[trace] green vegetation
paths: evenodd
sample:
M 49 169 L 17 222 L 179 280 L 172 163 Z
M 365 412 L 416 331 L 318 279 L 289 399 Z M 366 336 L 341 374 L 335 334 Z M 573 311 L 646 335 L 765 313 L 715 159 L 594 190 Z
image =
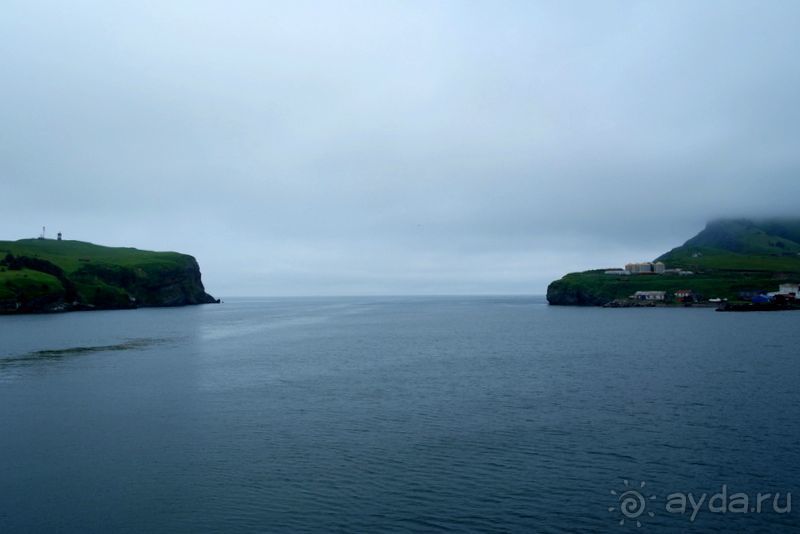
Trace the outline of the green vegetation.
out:
M 703 231 L 680 247 L 674 249 L 657 259 L 669 265 L 695 271 L 746 271 L 771 273 L 800 271 L 800 220 L 777 219 L 762 221 L 738 220 L 720 220 L 709 223 Z
M 24 239 L 16 241 L 0 241 L 0 254 L 10 253 L 16 256 L 39 257 L 56 264 L 69 274 L 74 272 L 89 263 L 112 265 L 121 267 L 168 266 L 182 265 L 189 261 L 194 261 L 193 257 L 175 252 L 155 252 L 123 247 L 105 247 L 86 242 L 66 240 L 60 241 L 49 239 Z
M 710 222 L 704 230 L 684 244 L 657 258 L 669 269 L 682 269 L 695 273 L 686 277 L 675 274 L 609 275 L 597 270 L 570 274 L 550 284 L 548 288 L 548 301 L 552 304 L 583 305 L 603 305 L 615 300 L 627 298 L 637 291 L 666 291 L 669 295 L 677 290 L 690 290 L 702 299 L 717 298 L 738 299 L 741 292 L 756 290 L 775 291 L 780 283 L 797 283 L 800 279 L 800 219 L 774 219 L 770 220 L 722 220 Z
M 204 292 L 197 261 L 192 256 L 171 252 L 156 252 L 127 248 L 106 247 L 78 241 L 29 239 L 16 241 L 0 241 L 0 312 L 50 311 L 99 308 L 128 308 L 142 306 L 169 306 L 210 302 L 215 300 Z
M 63 295 L 64 291 L 61 282 L 54 276 L 41 272 L 28 269 L 14 270 L 10 270 L 0 267 L 0 300 L 15 299 L 18 295 L 22 295 L 24 299 L 42 298 L 51 295 L 58 294 Z

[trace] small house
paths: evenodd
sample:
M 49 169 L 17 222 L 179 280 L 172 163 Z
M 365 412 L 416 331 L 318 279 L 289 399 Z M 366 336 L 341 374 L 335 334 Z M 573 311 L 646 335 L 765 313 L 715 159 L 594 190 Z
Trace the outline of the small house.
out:
M 636 291 L 632 298 L 636 300 L 651 301 L 664 301 L 666 293 L 665 291 Z
M 798 284 L 786 283 L 784 284 L 780 284 L 778 294 L 789 296 L 793 294 L 796 296 L 800 293 L 800 288 Z

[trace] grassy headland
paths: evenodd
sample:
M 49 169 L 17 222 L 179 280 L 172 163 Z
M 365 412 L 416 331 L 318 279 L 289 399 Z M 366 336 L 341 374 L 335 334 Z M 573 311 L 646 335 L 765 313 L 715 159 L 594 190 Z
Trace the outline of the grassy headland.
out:
M 0 241 L 0 312 L 8 313 L 89 309 L 133 308 L 143 306 L 171 306 L 205 303 L 216 301 L 203 288 L 198 264 L 192 256 L 173 252 L 153 252 L 131 248 L 107 247 L 79 241 L 40 239 L 25 239 L 17 241 Z

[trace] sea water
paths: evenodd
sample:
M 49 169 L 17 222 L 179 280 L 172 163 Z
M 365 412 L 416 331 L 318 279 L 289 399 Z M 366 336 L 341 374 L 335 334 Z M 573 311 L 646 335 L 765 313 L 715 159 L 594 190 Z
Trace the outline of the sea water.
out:
M 800 312 L 724 314 L 707 309 L 611 309 L 551 307 L 540 297 L 226 299 L 225 304 L 180 308 L 0 317 L 0 532 L 426 532 L 430 531 L 529 532 L 620 531 L 630 530 L 747 532 L 792 530 L 800 524 Z M 787 493 L 797 492 L 795 508 L 787 510 Z

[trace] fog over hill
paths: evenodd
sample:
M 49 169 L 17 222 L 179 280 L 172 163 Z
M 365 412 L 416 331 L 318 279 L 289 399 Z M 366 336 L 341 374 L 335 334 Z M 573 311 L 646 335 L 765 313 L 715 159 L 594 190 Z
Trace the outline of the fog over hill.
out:
M 0 166 L 5 214 L 1 240 L 34 237 L 43 223 L 71 239 L 154 250 L 179 250 L 195 256 L 214 295 L 543 293 L 548 282 L 568 272 L 651 259 L 683 242 L 716 216 L 755 217 L 796 213 L 800 189 L 800 35 L 796 30 L 800 4 L 786 1 L 632 2 L 250 2 L 34 2 L 10 0 L 0 18 Z

